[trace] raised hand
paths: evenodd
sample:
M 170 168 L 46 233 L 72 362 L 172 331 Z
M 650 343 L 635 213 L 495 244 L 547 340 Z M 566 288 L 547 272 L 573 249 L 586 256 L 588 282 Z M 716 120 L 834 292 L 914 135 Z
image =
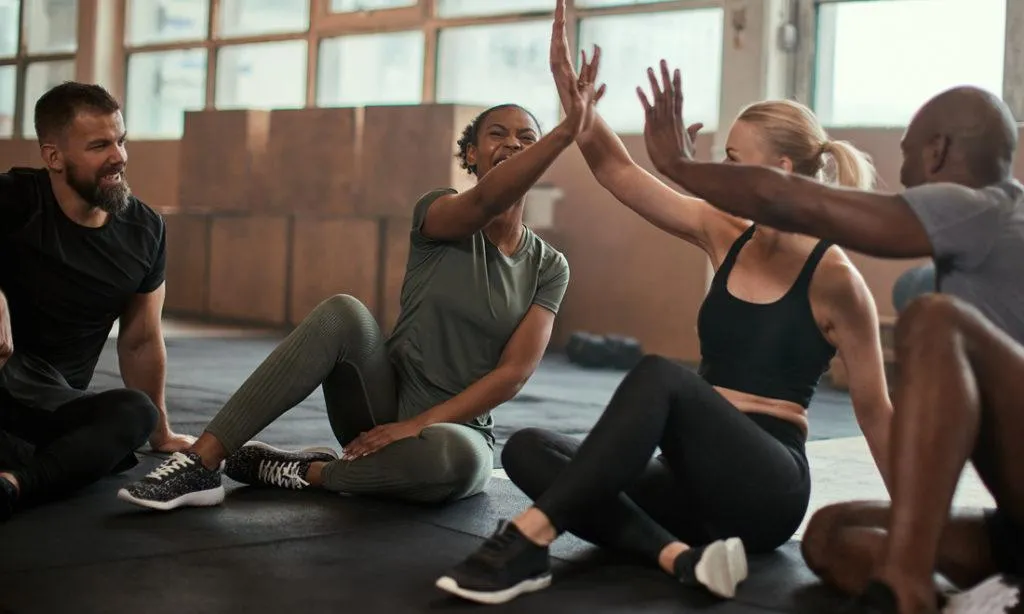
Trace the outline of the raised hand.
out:
M 605 86 L 596 87 L 601 49 L 595 45 L 591 60 L 587 58 L 586 52 L 582 52 L 582 64 L 579 76 L 574 70 L 568 46 L 565 24 L 565 0 L 557 0 L 551 40 L 549 63 L 562 104 L 567 116 L 566 121 L 575 136 L 587 130 L 593 122 L 595 106 L 605 92 Z
M 644 108 L 646 117 L 644 135 L 648 152 L 656 168 L 662 171 L 678 158 L 693 159 L 695 150 L 694 142 L 702 124 L 694 124 L 684 130 L 685 125 L 682 114 L 683 100 L 680 71 L 676 69 L 670 81 L 668 65 L 664 59 L 660 63 L 662 82 L 660 86 L 652 68 L 648 68 L 648 76 L 652 90 L 653 103 L 649 102 L 642 87 L 637 87 L 638 96 Z

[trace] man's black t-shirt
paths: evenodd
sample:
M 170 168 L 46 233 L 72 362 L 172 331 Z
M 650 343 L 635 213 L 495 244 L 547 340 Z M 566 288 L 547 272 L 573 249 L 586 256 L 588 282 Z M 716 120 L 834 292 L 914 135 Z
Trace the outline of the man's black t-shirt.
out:
M 163 283 L 165 274 L 165 229 L 162 217 L 133 196 L 129 208 L 98 229 L 81 226 L 68 218 L 58 204 L 46 170 L 14 168 L 0 176 L 0 289 L 6 295 L 10 311 L 14 356 L 31 357 L 31 362 L 51 365 L 74 389 L 87 389 L 100 354 L 113 325 L 135 294 L 153 292 Z

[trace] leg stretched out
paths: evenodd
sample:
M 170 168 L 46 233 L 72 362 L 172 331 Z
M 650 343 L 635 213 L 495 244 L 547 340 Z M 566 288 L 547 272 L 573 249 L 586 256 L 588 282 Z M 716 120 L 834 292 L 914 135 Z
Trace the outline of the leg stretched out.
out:
M 233 456 L 229 474 L 242 475 L 241 469 L 254 462 L 266 461 L 266 467 L 255 472 L 260 479 L 281 486 L 300 487 L 305 485 L 304 475 L 312 461 L 334 461 L 338 456 L 332 452 L 318 450 L 296 455 L 260 444 L 242 449 L 243 444 L 323 385 L 332 428 L 343 445 L 363 431 L 397 418 L 397 388 L 393 370 L 387 356 L 381 332 L 371 313 L 355 297 L 340 295 L 326 300 L 316 307 L 256 369 L 211 422 L 189 452 L 175 454 L 149 476 L 121 490 L 118 497 L 133 503 L 156 509 L 171 509 L 184 505 L 216 505 L 225 497 L 218 468 L 228 456 Z

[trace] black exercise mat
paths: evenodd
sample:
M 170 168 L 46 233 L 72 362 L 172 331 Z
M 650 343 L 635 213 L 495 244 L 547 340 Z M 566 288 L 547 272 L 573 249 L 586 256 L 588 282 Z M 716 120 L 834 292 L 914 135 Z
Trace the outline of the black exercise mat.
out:
M 280 339 L 274 337 L 254 338 L 181 338 L 168 340 L 167 402 L 175 427 L 197 435 L 245 379 L 274 348 Z M 618 371 L 584 369 L 571 364 L 561 355 L 553 354 L 545 357 L 537 371 L 517 397 L 495 410 L 495 433 L 498 453 L 511 434 L 525 427 L 538 427 L 577 437 L 586 436 L 625 373 Z M 317 389 L 302 403 L 283 417 L 283 422 L 307 417 L 311 421 L 303 426 L 290 426 L 277 432 L 274 424 L 257 437 L 269 443 L 288 446 L 325 445 L 337 446 L 326 420 L 322 391 Z M 822 384 L 809 410 L 811 440 L 860 435 L 848 394 Z M 114 343 L 108 342 L 98 366 L 93 387 L 104 389 L 121 386 Z M 315 420 L 318 416 L 323 421 L 319 427 Z
M 25 614 L 63 612 L 115 614 L 144 612 L 148 614 L 213 613 L 357 612 L 361 614 L 424 611 L 470 612 L 482 609 L 442 593 L 432 586 L 437 576 L 477 546 L 479 539 L 419 523 L 399 521 L 352 529 L 318 537 L 170 555 L 146 557 L 61 570 L 59 576 L 49 570 L 9 574 L 0 601 L 9 611 Z M 502 606 L 488 607 L 487 612 L 679 612 L 691 605 L 703 612 L 742 614 L 771 611 L 738 603 L 723 602 L 682 586 L 654 570 L 610 566 L 589 570 L 563 570 L 559 565 L 552 587 Z

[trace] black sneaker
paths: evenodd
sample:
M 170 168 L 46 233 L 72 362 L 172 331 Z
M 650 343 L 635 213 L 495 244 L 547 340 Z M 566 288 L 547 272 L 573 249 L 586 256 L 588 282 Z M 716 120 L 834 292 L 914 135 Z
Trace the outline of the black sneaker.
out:
M 548 548 L 536 545 L 524 536 L 512 522 L 500 521 L 496 532 L 472 555 L 436 581 L 436 587 L 465 599 L 485 604 L 498 604 L 507 602 L 524 593 L 542 590 L 550 585 L 552 577 L 548 553 Z
M 338 459 L 338 455 L 330 448 L 311 448 L 296 452 L 279 449 L 261 442 L 253 442 L 245 445 L 226 459 L 224 472 L 230 479 L 246 484 L 272 486 L 298 490 L 310 485 L 304 478 L 312 462 L 331 462 Z
M 4 522 L 10 519 L 14 512 L 15 506 L 18 496 L 18 490 L 13 483 L 0 476 L 0 522 Z
M 738 585 L 748 576 L 748 566 L 744 547 L 740 538 L 732 538 L 725 540 L 719 540 L 705 546 L 693 548 L 677 556 L 674 565 L 675 576 L 685 585 L 703 588 L 720 597 L 730 599 L 734 597 Z
M 169 510 L 184 506 L 211 506 L 220 504 L 225 496 L 219 470 L 209 470 L 204 467 L 198 454 L 190 451 L 174 453 L 156 469 L 140 480 L 121 489 L 117 495 L 119 499 L 141 506 L 161 510 Z

